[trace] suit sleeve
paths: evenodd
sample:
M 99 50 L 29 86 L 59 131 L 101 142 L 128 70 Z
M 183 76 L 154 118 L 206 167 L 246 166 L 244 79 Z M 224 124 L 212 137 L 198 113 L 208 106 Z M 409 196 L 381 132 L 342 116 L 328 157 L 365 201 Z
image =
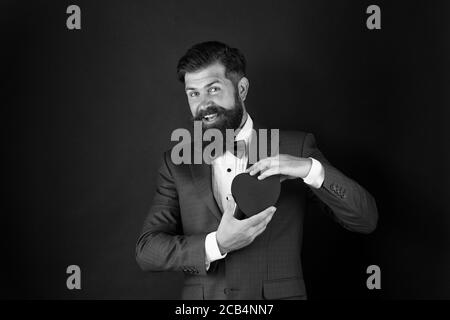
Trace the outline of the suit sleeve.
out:
M 170 168 L 171 161 L 169 152 L 165 152 L 162 163 L 158 173 L 156 193 L 153 199 L 153 203 L 145 220 L 142 232 L 136 244 L 136 260 L 139 266 L 145 271 L 181 271 L 192 274 L 206 274 L 205 255 L 205 240 L 207 233 L 188 235 L 183 235 L 177 189 Z
M 345 175 L 330 164 L 317 147 L 313 134 L 307 134 L 304 141 L 302 151 L 302 157 L 311 157 L 319 161 L 324 168 L 325 176 L 322 186 L 318 189 L 310 188 L 314 198 L 318 198 L 326 211 L 331 212 L 337 222 L 347 229 L 351 231 L 367 234 L 373 232 L 376 228 L 378 220 L 378 213 L 376 203 L 372 195 L 356 182 Z

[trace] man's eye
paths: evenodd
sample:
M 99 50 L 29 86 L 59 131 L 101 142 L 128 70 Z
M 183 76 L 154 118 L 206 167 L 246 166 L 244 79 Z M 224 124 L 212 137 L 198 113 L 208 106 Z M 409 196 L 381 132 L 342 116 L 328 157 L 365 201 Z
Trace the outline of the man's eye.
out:
M 198 96 L 198 92 L 190 92 L 189 95 L 190 97 L 194 97 Z
M 221 89 L 217 87 L 211 87 L 209 90 L 210 93 L 214 93 L 219 91 Z

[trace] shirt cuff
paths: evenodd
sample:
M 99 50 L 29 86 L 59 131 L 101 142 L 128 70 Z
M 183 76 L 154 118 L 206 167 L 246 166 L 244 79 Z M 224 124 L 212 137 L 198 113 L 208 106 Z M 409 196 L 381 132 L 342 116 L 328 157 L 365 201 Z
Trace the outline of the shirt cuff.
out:
M 308 174 L 303 180 L 305 183 L 314 188 L 318 189 L 322 186 L 325 176 L 324 169 L 321 163 L 317 160 L 313 158 L 309 157 L 312 161 L 312 162 L 311 168 Z
M 205 243 L 205 256 L 206 270 L 208 270 L 210 266 L 210 262 L 211 263 L 217 260 L 224 258 L 227 254 L 222 255 L 218 246 L 216 237 L 216 233 L 215 231 L 210 233 L 206 236 Z

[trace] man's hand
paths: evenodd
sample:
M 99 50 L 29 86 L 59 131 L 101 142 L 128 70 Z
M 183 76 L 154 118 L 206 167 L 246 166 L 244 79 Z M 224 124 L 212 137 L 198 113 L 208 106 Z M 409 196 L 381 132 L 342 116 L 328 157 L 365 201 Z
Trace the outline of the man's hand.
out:
M 265 230 L 273 215 L 276 210 L 276 208 L 272 206 L 255 215 L 243 220 L 238 220 L 233 216 L 235 207 L 235 203 L 230 194 L 228 201 L 216 234 L 217 243 L 222 255 L 231 251 L 239 249 L 248 245 L 253 242 L 255 238 Z
M 245 172 L 253 176 L 259 172 L 261 172 L 257 179 L 261 180 L 273 175 L 280 174 L 280 180 L 283 181 L 287 179 L 304 178 L 308 175 L 312 165 L 312 160 L 308 158 L 302 158 L 289 155 L 285 154 L 281 154 L 274 156 L 265 158 L 257 162 L 247 169 Z

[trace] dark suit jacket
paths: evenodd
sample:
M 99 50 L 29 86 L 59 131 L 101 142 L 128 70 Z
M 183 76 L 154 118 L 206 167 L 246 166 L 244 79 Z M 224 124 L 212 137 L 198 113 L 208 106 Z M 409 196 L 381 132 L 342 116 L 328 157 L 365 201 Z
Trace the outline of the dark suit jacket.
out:
M 165 152 L 159 172 L 156 193 L 151 208 L 136 246 L 136 259 L 142 269 L 148 271 L 182 271 L 185 275 L 182 299 L 280 299 L 285 298 L 306 299 L 306 291 L 302 273 L 301 254 L 304 218 L 308 203 L 317 200 L 330 212 L 336 221 L 349 230 L 364 233 L 370 233 L 376 228 L 378 216 L 375 200 L 365 189 L 332 166 L 324 157 L 317 147 L 312 134 L 296 131 L 280 131 L 279 153 L 302 157 L 313 157 L 322 163 L 325 171 L 325 179 L 320 189 L 309 188 L 301 179 L 287 180 L 282 183 L 281 195 L 276 205 L 277 210 L 265 231 L 248 246 L 230 253 L 223 259 L 213 262 L 207 272 L 205 265 L 205 238 L 208 233 L 216 231 L 221 219 L 221 213 L 213 195 L 211 183 L 211 166 L 206 164 L 190 165 L 186 164 L 176 165 L 171 161 L 170 150 Z

